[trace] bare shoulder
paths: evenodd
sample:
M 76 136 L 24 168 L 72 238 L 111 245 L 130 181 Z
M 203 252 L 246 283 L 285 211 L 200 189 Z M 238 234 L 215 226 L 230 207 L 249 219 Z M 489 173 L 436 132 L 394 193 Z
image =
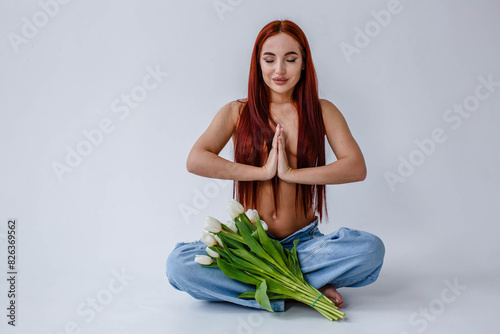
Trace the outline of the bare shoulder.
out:
M 322 111 L 323 120 L 326 128 L 330 128 L 335 127 L 335 128 L 342 127 L 347 127 L 347 125 L 344 117 L 340 111 L 333 103 L 328 100 L 324 99 L 320 99 L 320 103 Z
M 325 128 L 325 132 L 329 143 L 337 159 L 341 159 L 341 158 L 354 155 L 362 157 L 362 154 L 355 140 L 352 135 L 344 117 L 338 108 L 331 102 L 325 99 L 320 99 L 320 100 Z
M 234 100 L 224 105 L 218 113 L 226 122 L 230 120 L 231 124 L 236 125 L 237 122 L 240 114 L 246 102 L 247 101 L 239 100 Z
M 243 108 L 246 104 L 248 100 L 248 99 L 244 98 L 246 99 L 239 99 L 231 102 L 231 105 L 233 109 L 233 112 L 237 114 L 239 116 Z
M 225 104 L 214 116 L 210 124 L 203 134 L 198 139 L 194 145 L 192 150 L 208 151 L 217 154 L 219 154 L 229 140 L 234 134 L 236 129 L 239 115 L 243 105 L 237 101 L 232 101 Z
M 318 99 L 320 100 L 320 104 L 322 111 L 323 116 L 340 116 L 342 115 L 340 111 L 333 103 L 326 99 Z

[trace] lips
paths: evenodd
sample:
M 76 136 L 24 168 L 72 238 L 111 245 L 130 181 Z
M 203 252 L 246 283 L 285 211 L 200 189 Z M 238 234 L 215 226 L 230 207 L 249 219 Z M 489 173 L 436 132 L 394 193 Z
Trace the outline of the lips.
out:
M 283 84 L 287 82 L 288 80 L 289 79 L 281 78 L 273 78 L 272 80 L 277 84 Z

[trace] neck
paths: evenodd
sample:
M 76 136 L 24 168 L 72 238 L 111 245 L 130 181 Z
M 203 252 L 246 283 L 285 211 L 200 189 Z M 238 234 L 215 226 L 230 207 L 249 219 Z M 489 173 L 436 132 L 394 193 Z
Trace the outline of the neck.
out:
M 292 96 L 293 90 L 290 91 L 285 93 L 278 93 L 271 91 L 270 93 L 270 97 L 269 102 L 275 104 L 288 104 L 293 102 Z

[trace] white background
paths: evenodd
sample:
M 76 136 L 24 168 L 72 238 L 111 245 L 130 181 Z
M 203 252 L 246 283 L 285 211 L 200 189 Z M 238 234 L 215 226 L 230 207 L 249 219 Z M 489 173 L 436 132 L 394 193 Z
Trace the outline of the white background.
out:
M 212 333 L 269 333 L 277 330 L 352 333 L 446 333 L 487 332 L 499 325 L 497 313 L 498 287 L 494 281 L 500 272 L 498 232 L 499 170 L 500 43 L 499 1 L 402 1 L 382 26 L 374 17 L 391 6 L 392 1 L 138 1 L 74 1 L 54 7 L 54 1 L 39 1 L 3 1 L 0 5 L 0 159 L 0 200 L 1 310 L 1 328 L 9 333 L 155 333 L 199 332 Z M 369 175 L 364 182 L 327 187 L 329 221 L 320 227 L 325 234 L 343 226 L 365 230 L 381 237 L 386 245 L 385 265 L 376 284 L 358 289 L 342 289 L 348 320 L 331 324 L 309 308 L 293 304 L 287 312 L 274 315 L 226 304 L 201 302 L 171 288 L 165 276 L 165 260 L 177 241 L 197 240 L 206 215 L 226 219 L 225 205 L 232 195 L 232 181 L 214 181 L 188 173 L 184 165 L 190 149 L 222 105 L 246 95 L 250 57 L 257 34 L 263 26 L 274 19 L 290 19 L 302 28 L 308 39 L 318 76 L 320 97 L 330 100 L 342 111 L 365 156 Z M 7 326 L 7 219 L 17 218 L 17 272 L 16 327 Z M 53 164 L 67 165 L 68 151 L 80 148 L 88 154 L 58 177 Z M 417 164 L 391 188 L 386 176 L 387 172 L 396 174 L 403 158 Z M 420 154 L 416 141 L 428 141 L 437 127 L 446 139 Z M 90 146 L 83 132 L 95 131 L 107 119 L 109 129 Z M 123 95 L 139 95 L 137 105 L 126 115 Z M 461 118 L 449 108 L 477 101 Z M 481 77 L 496 82 L 496 86 L 478 88 L 483 100 L 475 98 Z M 156 81 L 147 78 L 150 90 L 143 89 L 143 79 L 152 71 L 162 72 Z M 341 48 L 347 44 L 359 49 L 348 56 Z M 232 159 L 231 141 L 220 155 Z M 458 283 L 461 288 L 453 292 L 445 281 Z M 359 31 L 371 33 L 363 46 Z M 335 159 L 329 149 L 328 161 Z

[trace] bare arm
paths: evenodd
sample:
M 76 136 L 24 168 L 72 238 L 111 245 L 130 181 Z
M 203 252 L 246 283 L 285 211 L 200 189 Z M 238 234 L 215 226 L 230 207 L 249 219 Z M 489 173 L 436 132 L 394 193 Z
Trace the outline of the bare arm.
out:
M 243 181 L 266 180 L 270 178 L 267 172 L 264 168 L 247 165 L 233 162 L 223 158 L 218 155 L 227 143 L 233 134 L 237 124 L 240 106 L 240 102 L 234 101 L 224 106 L 214 117 L 211 123 L 205 132 L 201 135 L 192 148 L 187 158 L 186 167 L 189 172 L 205 177 Z
M 278 149 L 280 158 L 279 157 L 278 175 L 285 181 L 290 183 L 309 184 L 337 184 L 361 181 L 366 178 L 366 167 L 363 155 L 358 145 L 353 137 L 343 116 L 339 110 L 329 101 L 322 99 L 321 104 L 326 133 L 328 141 L 338 161 L 336 161 L 324 166 L 295 169 L 290 168 L 286 160 L 286 156 L 281 148 L 285 148 L 283 135 L 278 140 L 281 144 Z M 283 164 L 288 167 L 282 168 Z

